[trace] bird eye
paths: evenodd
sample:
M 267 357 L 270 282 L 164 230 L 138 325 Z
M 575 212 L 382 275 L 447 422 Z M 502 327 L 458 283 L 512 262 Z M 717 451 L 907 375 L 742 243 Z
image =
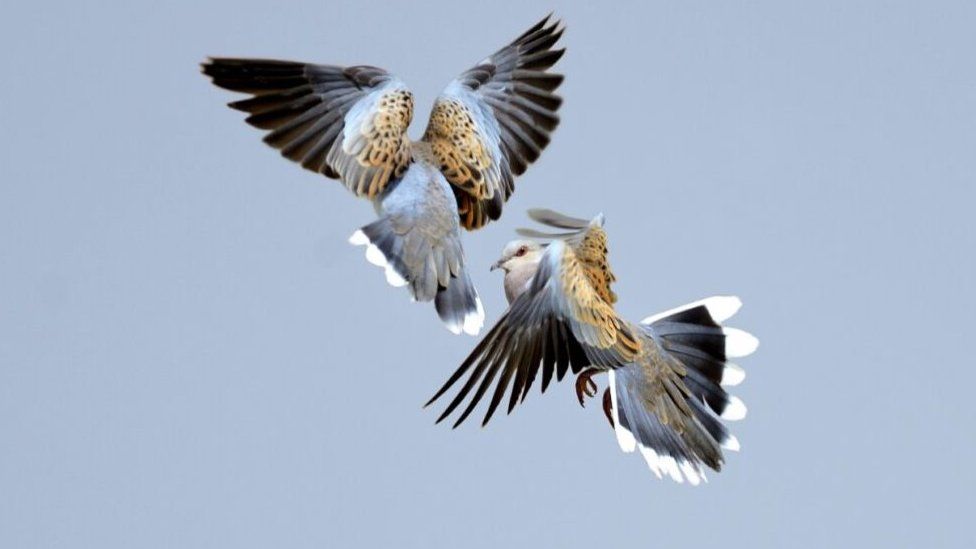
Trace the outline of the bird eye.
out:
M 524 247 L 520 247 L 517 251 L 515 255 L 518 257 L 524 256 L 524 255 L 526 252 L 526 248 Z

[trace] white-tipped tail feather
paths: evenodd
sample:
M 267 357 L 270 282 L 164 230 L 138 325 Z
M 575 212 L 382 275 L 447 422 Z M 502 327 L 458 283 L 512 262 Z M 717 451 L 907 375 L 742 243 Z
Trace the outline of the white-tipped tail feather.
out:
M 677 462 L 672 456 L 663 456 L 659 458 L 663 470 L 677 483 L 683 483 L 683 478 Z
M 721 447 L 725 449 L 730 451 L 739 452 L 741 448 L 740 444 L 738 440 L 735 436 L 730 434 L 725 441 L 721 443 Z
M 658 454 L 654 449 L 638 442 L 631 431 L 623 427 L 618 415 L 618 401 L 615 371 L 611 370 L 607 373 L 611 399 L 611 413 L 613 420 L 616 439 L 622 451 L 626 453 L 631 453 L 638 449 L 651 472 L 661 480 L 663 472 L 676 482 L 682 483 L 686 477 L 690 485 L 697 486 L 702 480 L 706 480 L 701 467 L 686 460 Z
M 744 370 L 736 364 L 730 363 L 726 363 L 722 374 L 721 385 L 726 386 L 737 386 L 745 379 L 746 375 Z
M 476 306 L 475 310 L 465 313 L 462 323 L 457 323 L 449 322 L 445 324 L 449 331 L 458 336 L 463 332 L 469 335 L 478 335 L 484 324 L 485 312 L 480 297 L 475 297 Z
M 608 382 L 611 396 L 612 412 L 615 433 L 618 444 L 623 452 L 628 453 L 633 452 L 636 447 L 636 440 L 632 433 L 621 425 L 618 415 L 618 401 L 615 377 L 615 372 L 611 369 L 608 373 Z M 658 475 L 660 478 L 660 473 L 655 471 Z
M 681 470 L 691 485 L 696 486 L 702 481 L 707 481 L 701 468 L 686 461 L 681 461 L 679 464 Z
M 384 268 L 386 280 L 391 286 L 398 287 L 406 286 L 407 282 L 393 267 L 379 248 L 375 245 L 371 243 L 369 239 L 362 230 L 357 230 L 348 240 L 350 244 L 357 246 L 366 245 L 365 257 L 371 264 Z
M 642 320 L 641 324 L 649 325 L 662 318 L 664 318 L 685 310 L 700 306 L 704 306 L 708 309 L 709 314 L 717 323 L 721 323 L 735 315 L 742 306 L 741 300 L 736 296 L 713 296 L 659 313 L 647 317 Z
M 742 400 L 735 396 L 729 395 L 727 405 L 721 414 L 721 418 L 730 421 L 737 421 L 745 418 L 747 414 L 747 409 Z
M 757 338 L 745 331 L 733 328 L 722 328 L 725 335 L 725 353 L 727 357 L 734 358 L 744 357 L 750 355 L 758 348 L 759 342 Z
M 640 453 L 645 460 L 650 470 L 659 479 L 663 478 L 662 473 L 666 474 L 673 480 L 678 483 L 683 483 L 686 478 L 691 486 L 697 486 L 703 481 L 708 482 L 701 467 L 694 464 L 686 460 L 679 460 L 669 456 L 660 456 L 653 449 L 639 444 Z
M 648 466 L 658 479 L 662 478 L 660 459 L 657 454 L 653 449 L 644 446 L 640 446 L 640 451 Z
M 441 319 L 449 330 L 455 334 L 465 333 L 469 335 L 478 335 L 484 324 L 485 314 L 483 304 L 466 271 L 461 271 L 457 277 L 451 277 L 448 287 L 439 289 L 435 298 L 435 305 Z
M 653 449 L 638 443 L 640 452 L 650 470 L 658 479 L 662 479 L 662 473 L 666 474 L 674 481 L 678 483 L 683 483 L 686 478 L 691 486 L 697 486 L 703 481 L 707 480 L 700 466 L 683 459 L 679 459 L 669 456 L 661 456 Z
M 465 314 L 463 322 L 462 330 L 469 335 L 477 335 L 480 331 L 484 324 L 485 312 L 480 297 L 476 297 L 476 311 Z
M 361 230 L 357 230 L 349 237 L 348 242 L 353 245 L 357 246 L 369 244 L 369 240 L 367 236 Z

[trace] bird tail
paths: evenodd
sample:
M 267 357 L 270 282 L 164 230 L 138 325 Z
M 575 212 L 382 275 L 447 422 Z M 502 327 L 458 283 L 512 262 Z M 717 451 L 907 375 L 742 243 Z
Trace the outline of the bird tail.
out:
M 433 300 L 439 316 L 449 330 L 456 334 L 463 332 L 476 336 L 484 322 L 484 310 L 477 292 L 464 265 L 464 258 L 458 234 L 446 235 L 434 243 L 423 228 L 401 222 L 393 215 L 383 215 L 377 220 L 359 229 L 350 237 L 349 242 L 354 245 L 366 245 L 366 259 L 373 264 L 384 268 L 387 282 L 396 287 L 406 286 L 415 301 L 427 302 Z
M 751 354 L 758 345 L 758 340 L 746 332 L 722 326 L 721 322 L 733 316 L 742 304 L 737 297 L 724 296 L 710 298 L 646 318 L 639 324 L 645 334 L 656 343 L 657 353 L 653 360 L 666 361 L 668 370 L 679 373 L 688 392 L 678 390 L 670 379 L 657 375 L 652 382 L 643 366 L 635 364 L 609 372 L 612 410 L 617 440 L 623 452 L 631 452 L 639 448 L 650 469 L 660 478 L 663 472 L 679 483 L 685 478 L 693 485 L 704 479 L 701 464 L 718 471 L 723 461 L 722 448 L 737 451 L 740 445 L 718 418 L 732 421 L 744 418 L 747 409 L 740 399 L 728 394 L 722 386 L 735 386 L 744 379 L 744 371 L 727 360 Z
M 477 335 L 483 326 L 485 313 L 480 298 L 466 269 L 462 266 L 458 275 L 454 277 L 446 288 L 439 287 L 434 300 L 437 313 L 449 330 L 456 334 L 462 331 L 470 335 Z

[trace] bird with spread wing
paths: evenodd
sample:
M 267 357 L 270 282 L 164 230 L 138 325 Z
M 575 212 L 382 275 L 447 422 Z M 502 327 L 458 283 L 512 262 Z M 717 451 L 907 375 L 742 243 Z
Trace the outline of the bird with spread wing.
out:
M 354 195 L 372 201 L 379 218 L 355 232 L 349 242 L 366 246 L 366 259 L 385 268 L 388 283 L 407 287 L 414 301 L 434 302 L 438 315 L 452 332 L 479 333 L 485 315 L 480 300 L 465 267 L 460 228 L 473 231 L 500 217 L 504 204 L 514 191 L 514 179 L 540 156 L 559 120 L 556 114 L 562 100 L 555 92 L 564 76 L 548 71 L 565 52 L 554 48 L 564 28 L 548 16 L 510 43 L 453 80 L 435 101 L 425 133 L 418 142 L 405 135 L 413 114 L 413 96 L 403 82 L 383 69 L 370 66 L 338 66 L 263 59 L 209 58 L 201 68 L 216 86 L 252 96 L 228 105 L 249 114 L 245 122 L 267 132 L 264 141 L 304 168 L 341 181 Z
M 738 450 L 738 443 L 719 419 L 740 420 L 747 410 L 741 400 L 728 394 L 724 387 L 741 383 L 745 373 L 728 359 L 750 355 L 758 345 L 757 339 L 745 332 L 721 325 L 742 306 L 738 298 L 729 296 L 713 297 L 630 323 L 615 312 L 616 296 L 610 286 L 616 279 L 609 267 L 603 215 L 588 221 L 545 210 L 529 210 L 530 218 L 561 231 L 553 234 L 522 228 L 518 234 L 534 239 L 509 242 L 495 266 L 505 271 L 504 288 L 510 307 L 427 404 L 435 402 L 464 378 L 463 383 L 437 421 L 442 421 L 464 405 L 454 423 L 455 428 L 467 418 L 490 389 L 491 395 L 482 424 L 486 425 L 508 392 L 507 412 L 524 400 L 541 371 L 540 391 L 544 393 L 553 379 L 560 380 L 570 371 L 576 375 L 576 393 L 581 405 L 596 393 L 595 374 L 608 371 L 608 386 L 603 396 L 603 408 L 623 452 L 639 450 L 656 476 L 666 474 L 676 481 L 697 484 L 704 478 L 702 464 L 718 472 L 723 462 L 723 449 Z

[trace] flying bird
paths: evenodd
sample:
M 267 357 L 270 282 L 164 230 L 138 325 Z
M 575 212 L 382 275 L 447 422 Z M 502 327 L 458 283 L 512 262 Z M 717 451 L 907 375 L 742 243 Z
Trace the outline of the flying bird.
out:
M 349 242 L 366 246 L 366 259 L 384 268 L 389 284 L 407 287 L 413 300 L 434 303 L 439 316 L 451 332 L 477 334 L 483 325 L 484 309 L 465 267 L 460 228 L 473 231 L 498 218 L 514 189 L 514 179 L 539 157 L 559 121 L 556 112 L 563 101 L 555 93 L 564 76 L 548 71 L 565 52 L 554 48 L 565 28 L 549 15 L 513 41 L 453 80 L 435 101 L 423 137 L 416 142 L 405 135 L 413 114 L 413 95 L 401 80 L 383 69 L 363 65 L 347 67 L 265 59 L 211 58 L 202 64 L 202 71 L 218 87 L 252 96 L 228 105 L 249 114 L 245 122 L 267 132 L 264 141 L 304 168 L 341 181 L 354 195 L 372 201 L 379 219 L 354 232 Z
M 561 381 L 569 370 L 576 375 L 576 394 L 582 406 L 586 397 L 595 397 L 597 387 L 591 376 L 607 371 L 609 384 L 603 395 L 603 408 L 624 453 L 639 450 L 650 468 L 660 479 L 663 473 L 678 482 L 697 484 L 704 479 L 703 465 L 719 472 L 724 459 L 722 449 L 738 450 L 740 444 L 719 419 L 736 420 L 746 416 L 743 401 L 727 393 L 724 387 L 741 383 L 745 373 L 728 359 L 749 355 L 758 347 L 758 340 L 746 332 L 721 325 L 741 307 L 740 299 L 730 296 L 712 297 L 646 318 L 637 324 L 621 318 L 613 308 L 617 298 L 611 287 L 616 278 L 609 266 L 603 215 L 588 220 L 569 217 L 550 210 L 529 210 L 530 218 L 561 231 L 555 234 L 520 228 L 519 234 L 532 239 L 511 241 L 493 267 L 505 271 L 504 288 L 510 307 L 427 404 L 432 404 L 466 376 L 465 381 L 436 422 L 446 419 L 467 400 L 453 426 L 461 425 L 495 383 L 482 425 L 486 425 L 508 392 L 508 412 L 525 399 L 541 369 L 541 392 L 545 392 L 553 378 Z

